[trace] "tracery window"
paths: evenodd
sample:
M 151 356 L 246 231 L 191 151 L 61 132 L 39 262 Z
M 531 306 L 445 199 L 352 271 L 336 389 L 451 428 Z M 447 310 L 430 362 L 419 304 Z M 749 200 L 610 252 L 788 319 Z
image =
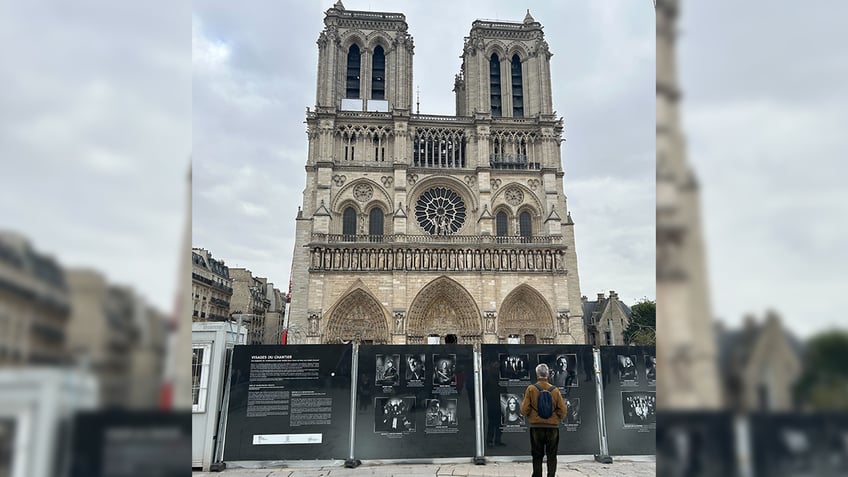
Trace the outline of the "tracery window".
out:
M 529 239 L 532 235 L 532 221 L 530 213 L 524 210 L 519 216 L 519 224 L 520 236 L 524 238 Z
M 344 240 L 349 241 L 355 240 L 356 231 L 357 227 L 357 217 L 356 210 L 352 207 L 347 207 L 343 213 L 343 230 Z
M 508 235 L 508 231 L 507 227 L 508 219 L 506 212 L 501 211 L 496 214 L 496 235 L 500 237 L 504 237 Z
M 422 193 L 417 202 L 416 209 L 416 218 L 422 229 L 433 235 L 450 235 L 459 231 L 463 226 L 466 216 L 466 206 L 458 194 L 452 190 L 444 187 L 434 187 Z
M 524 116 L 523 99 L 523 90 L 521 64 L 521 61 L 517 54 L 512 56 L 511 63 L 512 97 L 513 109 L 513 117 L 520 118 Z
M 349 49 L 347 60 L 346 83 L 346 98 L 351 99 L 356 99 L 360 98 L 360 70 L 361 54 L 358 45 L 352 44 Z
M 385 55 L 382 46 L 378 46 L 374 49 L 372 63 L 372 99 L 379 100 L 385 99 Z
M 500 64 L 500 60 L 497 54 L 493 53 L 490 59 L 490 88 L 491 112 L 493 117 L 502 117 L 501 98 L 501 85 Z
M 378 207 L 374 207 L 369 214 L 369 233 L 372 241 L 379 241 L 384 232 L 384 212 Z
M 413 139 L 413 162 L 416 167 L 461 168 L 465 167 L 465 156 L 466 148 L 464 131 L 460 129 L 438 128 L 416 128 Z

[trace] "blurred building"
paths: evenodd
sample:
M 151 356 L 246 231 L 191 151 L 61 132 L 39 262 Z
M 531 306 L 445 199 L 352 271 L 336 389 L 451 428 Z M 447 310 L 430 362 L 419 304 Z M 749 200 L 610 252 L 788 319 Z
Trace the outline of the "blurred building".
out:
M 262 344 L 265 336 L 265 323 L 266 315 L 271 305 L 271 301 L 267 296 L 267 279 L 262 277 L 254 277 L 251 271 L 244 268 L 231 268 L 230 273 L 233 289 L 229 312 L 230 315 L 242 314 L 242 322 L 248 327 L 248 344 Z
M 139 409 L 151 409 L 156 407 L 163 378 L 166 347 L 167 323 L 167 316 L 154 308 L 146 305 L 139 299 L 137 305 L 138 309 L 134 316 L 136 320 L 137 336 L 131 352 L 130 373 L 132 377 L 130 393 L 129 407 Z
M 290 330 L 305 331 L 308 343 L 350 342 L 411 344 L 424 343 L 433 335 L 466 343 L 585 343 L 574 229 L 565 194 L 561 150 L 563 123 L 552 105 L 551 51 L 540 23 L 528 12 L 522 21 L 474 20 L 461 52 L 462 65 L 454 80 L 456 115 L 421 115 L 413 101 L 413 40 L 403 13 L 347 10 L 340 1 L 325 12 L 324 29 L 318 36 L 316 110 L 307 112 L 309 150 L 302 210 L 297 215 Z
M 67 349 L 78 365 L 90 370 L 97 376 L 100 392 L 100 403 L 106 407 L 125 407 L 129 405 L 132 379 L 131 370 L 132 351 L 138 337 L 138 331 L 134 315 L 137 311 L 136 295 L 128 288 L 109 285 L 102 274 L 94 270 L 73 268 L 66 272 L 71 295 L 72 310 L 67 333 Z
M 233 281 L 230 276 L 230 271 L 223 261 L 214 259 L 210 252 L 202 248 L 192 248 L 192 288 L 193 306 L 192 321 L 225 321 L 229 319 L 230 301 L 233 295 Z
M 67 322 L 70 315 L 70 299 L 65 275 L 60 265 L 52 258 L 35 251 L 25 238 L 12 232 L 2 231 L 0 235 L 0 366 L 43 364 L 61 364 L 69 361 L 65 348 Z
M 716 326 L 721 374 L 723 381 L 725 403 L 729 408 L 743 412 L 789 411 L 795 409 L 793 398 L 793 387 L 801 375 L 803 350 L 801 342 L 785 329 L 777 313 L 769 311 L 763 321 L 758 323 L 753 316 L 747 316 L 741 329 L 728 329 L 718 322 Z
M 658 381 L 657 404 L 663 409 L 697 409 L 721 407 L 720 383 L 718 375 L 712 313 L 710 309 L 700 212 L 698 184 L 685 156 L 685 143 L 681 128 L 679 109 L 680 92 L 677 79 L 675 49 L 678 0 L 656 0 L 657 110 L 657 172 L 656 225 L 657 333 L 661 341 L 657 347 Z
M 269 307 L 265 314 L 265 325 L 264 334 L 262 340 L 263 344 L 279 344 L 284 325 L 285 309 L 285 297 L 279 289 L 275 288 L 273 283 L 266 283 L 266 298 L 269 303 Z
M 624 345 L 624 331 L 630 323 L 631 317 L 631 310 L 627 305 L 620 301 L 617 292 L 611 290 L 607 298 L 604 293 L 598 293 L 596 301 L 589 301 L 586 296 L 582 296 L 582 303 L 583 317 L 586 328 L 587 343 L 594 346 L 603 345 Z

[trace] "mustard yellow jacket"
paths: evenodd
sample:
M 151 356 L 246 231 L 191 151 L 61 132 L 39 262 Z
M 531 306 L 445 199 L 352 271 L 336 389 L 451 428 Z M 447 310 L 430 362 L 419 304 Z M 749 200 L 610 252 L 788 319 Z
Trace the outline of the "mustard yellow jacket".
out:
M 537 414 L 537 401 L 540 391 L 533 385 L 529 385 L 526 390 L 521 406 L 521 410 L 522 414 L 529 417 L 529 427 L 542 427 L 557 428 L 560 421 L 567 415 L 567 408 L 564 400 L 558 388 L 555 385 L 550 391 L 552 399 L 553 409 L 553 413 L 550 418 L 544 419 Z M 536 383 L 543 389 L 547 389 L 553 386 L 546 380 L 541 379 Z

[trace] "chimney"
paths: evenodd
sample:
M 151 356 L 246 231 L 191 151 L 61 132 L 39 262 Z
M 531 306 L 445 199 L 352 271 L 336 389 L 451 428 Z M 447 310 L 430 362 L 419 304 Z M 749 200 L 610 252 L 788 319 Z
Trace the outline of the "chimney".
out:
M 598 293 L 597 294 L 597 301 L 603 301 L 605 298 L 605 294 L 602 292 Z
M 611 299 L 615 298 L 616 300 L 618 297 L 617 293 L 613 290 L 610 290 L 609 294 Z

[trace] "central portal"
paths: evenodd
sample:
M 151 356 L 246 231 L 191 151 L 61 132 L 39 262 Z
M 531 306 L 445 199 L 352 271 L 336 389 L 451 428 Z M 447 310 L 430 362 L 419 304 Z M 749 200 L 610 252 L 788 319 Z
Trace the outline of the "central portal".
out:
M 442 276 L 429 283 L 420 291 L 411 304 L 408 316 L 408 344 L 419 344 L 426 343 L 427 336 L 434 335 L 444 336 L 451 335 L 456 335 L 460 344 L 472 344 L 481 342 L 482 333 L 480 313 L 472 297 L 464 287 L 448 277 Z

